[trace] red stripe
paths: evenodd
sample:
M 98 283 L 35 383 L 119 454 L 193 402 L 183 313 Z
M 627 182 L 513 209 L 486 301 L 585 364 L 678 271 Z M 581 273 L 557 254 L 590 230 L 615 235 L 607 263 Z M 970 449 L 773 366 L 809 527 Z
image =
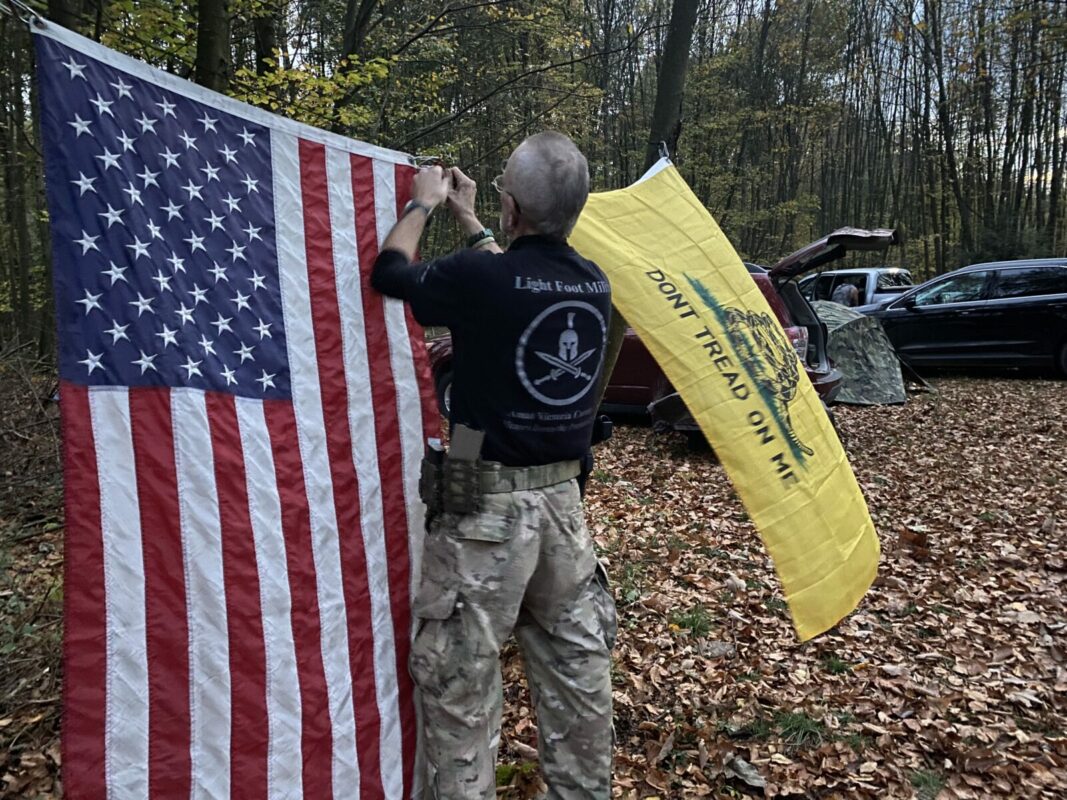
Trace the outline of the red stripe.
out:
M 139 388 L 128 391 L 141 528 L 144 565 L 148 694 L 149 796 L 189 795 L 191 782 L 191 731 L 188 646 L 189 636 L 174 441 L 169 388 Z
M 441 437 L 440 413 L 438 409 L 425 340 L 425 331 L 415 320 L 409 305 L 405 303 L 405 317 L 410 339 L 416 375 L 419 385 L 424 439 Z M 395 168 L 395 181 L 398 217 L 410 197 L 411 184 L 416 171 L 414 167 L 398 164 Z
M 342 579 L 348 625 L 350 670 L 352 675 L 361 796 L 372 799 L 384 796 L 381 774 L 380 721 L 374 675 L 374 639 L 367 568 L 360 524 L 359 484 L 353 459 L 353 449 L 348 417 L 348 397 L 329 212 L 325 146 L 300 140 L 300 163 L 309 287 L 327 448 L 330 465 L 342 563 Z
M 226 598 L 231 690 L 230 771 L 231 798 L 264 798 L 267 794 L 268 721 L 266 702 L 266 662 L 259 579 L 249 508 L 244 461 L 234 398 L 227 394 L 208 392 L 206 397 L 222 535 L 223 577 Z
M 65 796 L 74 800 L 95 800 L 106 796 L 105 754 L 106 672 L 107 667 L 105 582 L 99 487 L 95 447 L 87 387 L 63 381 L 60 406 L 64 446 L 63 461 L 65 487 L 64 640 L 64 700 L 62 730 L 62 765 Z
M 412 766 L 414 762 L 416 738 L 413 685 L 407 668 L 410 650 L 410 573 L 408 539 L 409 534 L 404 486 L 403 464 L 396 387 L 392 370 L 383 296 L 370 287 L 370 273 L 378 251 L 375 209 L 373 163 L 369 158 L 351 156 L 352 183 L 370 377 L 370 384 L 376 429 L 390 595 L 398 666 L 397 674 L 404 771 L 405 797 L 410 794 Z
M 316 572 L 313 556 L 309 506 L 306 493 L 304 473 L 298 446 L 298 434 L 292 403 L 279 401 L 264 401 L 264 411 L 272 449 L 280 506 L 292 607 L 291 613 L 301 701 L 303 776 L 303 797 L 327 800 L 332 797 L 332 734 L 326 681 L 323 661 Z

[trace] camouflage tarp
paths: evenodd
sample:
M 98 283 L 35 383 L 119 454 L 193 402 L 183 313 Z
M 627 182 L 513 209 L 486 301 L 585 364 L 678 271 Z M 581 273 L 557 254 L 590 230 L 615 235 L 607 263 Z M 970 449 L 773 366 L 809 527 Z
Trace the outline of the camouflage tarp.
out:
M 813 301 L 812 304 L 821 320 L 826 324 L 829 332 L 828 354 L 845 378 L 836 402 L 863 405 L 905 403 L 906 397 L 900 362 L 879 320 L 866 316 L 840 304 L 827 301 Z

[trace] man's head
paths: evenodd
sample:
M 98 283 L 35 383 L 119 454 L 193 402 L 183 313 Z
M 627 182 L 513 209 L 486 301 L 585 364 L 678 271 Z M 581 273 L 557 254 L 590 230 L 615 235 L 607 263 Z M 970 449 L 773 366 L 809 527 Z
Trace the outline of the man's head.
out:
M 536 232 L 557 239 L 565 239 L 573 228 L 588 196 L 589 186 L 588 166 L 585 158 L 570 138 L 557 132 L 543 132 L 527 138 L 517 147 L 508 160 L 500 185 L 502 193 L 501 227 L 511 237 Z

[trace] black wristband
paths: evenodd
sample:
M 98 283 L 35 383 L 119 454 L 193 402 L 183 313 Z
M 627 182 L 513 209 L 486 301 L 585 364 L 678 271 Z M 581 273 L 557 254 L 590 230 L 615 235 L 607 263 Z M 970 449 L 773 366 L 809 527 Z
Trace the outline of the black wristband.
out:
M 491 229 L 487 228 L 483 228 L 482 230 L 471 235 L 466 241 L 466 247 L 469 248 L 473 247 L 483 241 L 489 239 L 493 239 L 495 242 L 495 237 Z

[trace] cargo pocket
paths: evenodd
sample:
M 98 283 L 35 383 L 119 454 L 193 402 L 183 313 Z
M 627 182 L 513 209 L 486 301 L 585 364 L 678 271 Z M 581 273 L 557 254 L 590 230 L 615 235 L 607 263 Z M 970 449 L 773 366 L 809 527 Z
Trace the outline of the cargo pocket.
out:
M 416 620 L 417 628 L 410 655 L 409 672 L 417 685 L 429 694 L 439 695 L 449 682 L 448 667 L 457 658 L 456 648 L 462 645 L 462 636 L 457 612 L 461 606 L 457 589 L 443 589 L 434 583 L 424 583 L 412 604 L 412 614 Z
M 615 645 L 617 633 L 617 613 L 613 597 L 609 585 L 607 573 L 602 563 L 597 561 L 594 577 L 594 603 L 607 650 L 611 651 Z
M 518 516 L 511 498 L 505 494 L 483 495 L 481 511 L 456 517 L 456 524 L 450 535 L 457 539 L 494 543 L 508 542 L 513 536 L 518 524 Z

